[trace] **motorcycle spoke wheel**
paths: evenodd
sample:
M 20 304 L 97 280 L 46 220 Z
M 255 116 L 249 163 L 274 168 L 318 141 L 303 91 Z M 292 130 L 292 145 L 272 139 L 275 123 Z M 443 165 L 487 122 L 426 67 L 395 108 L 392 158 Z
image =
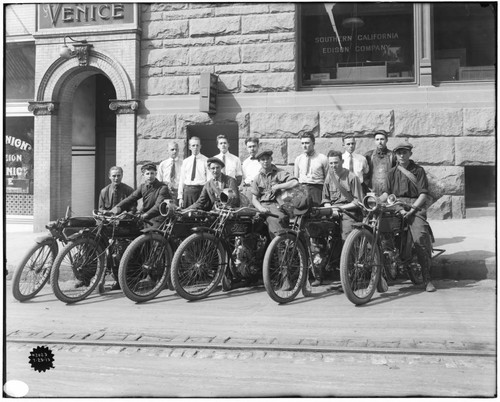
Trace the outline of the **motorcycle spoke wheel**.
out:
M 92 293 L 98 284 L 105 268 L 105 261 L 104 254 L 94 239 L 90 238 L 80 238 L 69 243 L 58 255 L 54 263 L 50 276 L 52 289 L 57 298 L 62 301 L 69 304 L 83 300 Z
M 212 234 L 204 233 L 195 233 L 184 240 L 179 246 L 174 255 L 172 267 L 171 279 L 176 292 L 182 297 L 188 300 L 198 300 L 206 297 L 212 293 L 220 283 L 226 263 L 227 256 L 221 242 L 216 239 Z
M 354 229 L 349 235 L 346 240 L 342 251 L 340 267 L 341 273 L 341 281 L 344 292 L 348 299 L 355 305 L 360 305 L 368 302 L 374 294 L 381 274 L 380 257 L 378 249 L 374 244 L 372 235 L 367 229 Z
M 417 250 L 417 247 L 413 246 L 412 251 L 412 258 L 406 268 L 408 276 L 413 284 L 420 285 L 424 282 L 423 273 L 421 262 L 426 263 L 430 265 L 431 260 L 429 256 L 423 251 Z M 420 252 L 420 257 L 418 256 Z
M 49 279 L 52 266 L 58 251 L 58 246 L 56 241 L 53 237 L 48 237 L 30 248 L 23 259 L 15 270 L 12 280 L 12 291 L 15 299 L 22 302 L 30 299 L 39 293 Z
M 267 249 L 264 257 L 263 272 L 263 279 L 266 290 L 271 299 L 278 303 L 286 303 L 294 300 L 301 290 L 306 277 L 308 264 L 308 260 L 306 252 L 301 242 L 293 235 L 288 233 L 277 236 L 272 240 Z
M 137 302 L 144 302 L 152 299 L 158 295 L 165 287 L 165 285 L 170 278 L 170 269 L 172 258 L 172 252 L 168 241 L 161 235 L 155 233 L 143 235 L 135 239 L 126 249 L 120 262 L 118 277 L 121 288 L 126 296 L 131 300 Z

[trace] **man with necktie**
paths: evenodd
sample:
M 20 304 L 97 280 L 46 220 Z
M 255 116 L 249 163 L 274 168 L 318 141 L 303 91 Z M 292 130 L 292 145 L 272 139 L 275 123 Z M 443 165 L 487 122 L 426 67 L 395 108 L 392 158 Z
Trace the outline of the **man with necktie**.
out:
M 251 202 L 252 198 L 251 187 L 252 182 L 259 172 L 261 168 L 261 164 L 256 158 L 259 148 L 259 139 L 256 137 L 249 137 L 245 139 L 245 143 L 249 156 L 243 161 L 242 166 L 242 170 L 243 174 L 242 183 L 240 191 L 242 196 L 241 202 L 248 206 L 252 205 Z
M 236 156 L 228 152 L 229 147 L 229 143 L 225 135 L 217 135 L 217 147 L 221 152 L 214 156 L 223 162 L 225 166 L 222 172 L 227 175 L 236 179 L 237 185 L 240 185 L 242 178 L 242 167 L 240 159 Z
M 342 140 L 345 151 L 342 155 L 343 161 L 343 167 L 354 173 L 358 178 L 363 187 L 363 191 L 366 192 L 368 189 L 364 182 L 364 178 L 369 172 L 369 167 L 366 158 L 362 155 L 354 152 L 356 148 L 356 143 L 354 134 L 345 134 Z
M 177 143 L 171 140 L 168 145 L 169 157 L 159 164 L 158 169 L 158 180 L 164 183 L 168 186 L 170 192 L 175 202 L 177 202 L 178 196 L 178 192 L 179 182 L 182 165 L 182 160 L 178 156 L 179 151 L 179 147 Z
M 109 211 L 120 202 L 129 196 L 134 191 L 131 187 L 124 183 L 122 183 L 123 173 L 123 169 L 118 166 L 112 166 L 109 171 L 109 178 L 111 183 L 102 189 L 100 193 L 98 205 L 98 209 L 102 211 Z M 136 205 L 132 205 L 131 209 L 135 210 Z
M 203 188 L 210 176 L 207 165 L 207 157 L 201 154 L 201 140 L 197 137 L 191 137 L 189 141 L 189 148 L 192 154 L 182 162 L 178 191 L 178 205 L 182 208 L 186 208 L 196 202 L 202 192 Z
M 386 132 L 379 131 L 374 134 L 374 139 L 376 144 L 376 148 L 364 154 L 369 166 L 369 172 L 365 177 L 365 182 L 368 188 L 378 196 L 382 194 L 387 176 L 388 173 L 391 168 L 396 166 L 397 162 L 395 154 L 390 150 L 387 147 L 388 138 Z

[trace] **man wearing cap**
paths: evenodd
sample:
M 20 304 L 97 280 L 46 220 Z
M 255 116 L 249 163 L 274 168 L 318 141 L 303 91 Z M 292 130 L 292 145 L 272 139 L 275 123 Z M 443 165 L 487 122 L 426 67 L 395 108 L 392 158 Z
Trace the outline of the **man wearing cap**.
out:
M 389 194 L 393 194 L 400 200 L 413 206 L 408 212 L 402 209 L 399 212 L 408 222 L 421 267 L 426 291 L 431 292 L 436 290 L 431 281 L 430 270 L 430 265 L 432 254 L 432 242 L 429 225 L 426 219 L 425 205 L 428 192 L 428 183 L 425 171 L 422 167 L 416 164 L 411 159 L 413 145 L 406 141 L 396 145 L 394 149 L 397 159 L 397 166 L 389 170 L 385 184 L 383 193 L 380 198 L 382 202 L 386 201 Z
M 209 178 L 209 173 L 207 165 L 207 157 L 201 154 L 201 142 L 198 137 L 192 136 L 189 141 L 189 148 L 192 154 L 187 158 L 183 160 L 182 164 L 178 190 L 178 203 L 181 208 L 187 208 L 199 198 L 204 186 Z
M 382 192 L 388 172 L 391 168 L 396 166 L 397 163 L 395 154 L 390 150 L 387 147 L 388 138 L 386 133 L 382 131 L 379 131 L 374 134 L 374 139 L 376 144 L 376 148 L 366 153 L 365 157 L 368 163 L 369 171 L 364 178 L 366 186 L 378 196 L 382 195 Z
M 364 156 L 354 152 L 356 148 L 356 144 L 355 137 L 352 133 L 344 135 L 342 140 L 345 151 L 342 156 L 343 160 L 343 167 L 354 173 L 358 178 L 365 192 L 366 188 L 364 182 L 364 176 L 368 174 L 369 168 L 366 158 Z
M 211 210 L 216 202 L 220 202 L 223 190 L 228 189 L 228 191 L 231 195 L 228 201 L 228 205 L 232 207 L 238 207 L 240 203 L 239 191 L 234 178 L 222 173 L 222 169 L 224 168 L 224 164 L 220 159 L 213 157 L 208 159 L 207 164 L 212 176 L 212 178 L 205 184 L 200 196 L 197 201 L 187 209 L 192 209 Z
M 169 141 L 168 146 L 168 151 L 169 155 L 168 158 L 161 162 L 158 167 L 158 173 L 157 177 L 159 181 L 165 183 L 168 187 L 174 201 L 177 202 L 178 196 L 178 191 L 180 175 L 182 167 L 182 160 L 178 157 L 179 151 L 179 145 L 173 141 Z
M 221 152 L 214 156 L 221 160 L 224 164 L 223 173 L 227 175 L 236 179 L 237 185 L 241 184 L 242 178 L 242 167 L 240 159 L 236 156 L 228 152 L 229 147 L 229 143 L 225 135 L 217 135 L 217 146 Z
M 123 169 L 118 166 L 114 166 L 109 169 L 109 178 L 111 183 L 102 189 L 100 193 L 98 205 L 98 209 L 102 211 L 106 211 L 110 210 L 120 202 L 132 194 L 133 190 L 130 186 L 122 182 L 123 174 Z M 132 207 L 135 209 L 135 206 Z
M 294 166 L 294 176 L 298 178 L 299 183 L 303 184 L 307 188 L 308 198 L 308 202 L 310 206 L 319 206 L 321 202 L 323 185 L 328 172 L 328 159 L 325 155 L 315 151 L 315 136 L 311 133 L 304 133 L 301 137 L 301 144 L 304 152 L 295 159 Z
M 285 215 L 279 208 L 276 197 L 284 190 L 290 189 L 294 187 L 298 184 L 298 180 L 289 173 L 276 167 L 272 162 L 272 156 L 273 152 L 270 150 L 263 150 L 256 157 L 261 164 L 261 170 L 255 178 L 251 186 L 252 198 L 253 205 L 261 212 L 269 212 L 279 216 L 279 218 L 271 217 L 267 217 L 267 221 L 269 233 L 272 239 L 276 236 L 277 232 L 283 228 L 280 222 Z

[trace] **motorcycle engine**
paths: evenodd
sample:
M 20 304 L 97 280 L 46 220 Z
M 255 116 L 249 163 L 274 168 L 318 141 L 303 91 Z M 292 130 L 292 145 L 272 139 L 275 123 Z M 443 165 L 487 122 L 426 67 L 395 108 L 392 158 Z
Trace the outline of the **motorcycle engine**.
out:
M 312 261 L 316 269 L 323 269 L 327 262 L 327 252 L 326 248 L 327 244 L 327 240 L 323 238 L 317 237 L 311 237 L 311 245 Z
M 248 234 L 244 236 L 237 236 L 235 239 L 235 245 L 233 254 L 235 273 L 245 278 L 250 277 L 259 273 L 263 256 L 265 252 L 266 238 L 263 236 L 255 234 Z

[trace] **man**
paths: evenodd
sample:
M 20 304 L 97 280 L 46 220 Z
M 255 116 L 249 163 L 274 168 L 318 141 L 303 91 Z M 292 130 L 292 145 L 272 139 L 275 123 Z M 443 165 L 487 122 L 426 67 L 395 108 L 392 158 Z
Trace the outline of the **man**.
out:
M 215 203 L 220 201 L 220 196 L 223 190 L 228 189 L 233 193 L 231 198 L 228 203 L 230 207 L 239 207 L 240 201 L 239 192 L 234 178 L 222 173 L 222 169 L 224 168 L 224 164 L 219 158 L 213 157 L 208 159 L 207 164 L 213 178 L 208 181 L 205 185 L 198 200 L 187 209 L 199 209 L 208 211 L 212 209 Z
M 343 161 L 343 167 L 354 173 L 358 178 L 362 186 L 364 192 L 368 191 L 364 184 L 364 176 L 368 174 L 369 168 L 366 158 L 362 155 L 355 153 L 354 152 L 356 148 L 356 143 L 355 138 L 353 134 L 348 134 L 344 136 L 342 141 L 345 151 L 342 155 Z
M 98 209 L 102 211 L 109 211 L 121 201 L 128 197 L 134 191 L 131 187 L 124 183 L 122 183 L 123 173 L 123 169 L 118 166 L 112 166 L 109 171 L 109 178 L 111 183 L 102 189 L 100 193 L 98 205 Z M 133 208 L 135 211 L 135 204 Z
M 382 193 L 388 172 L 391 168 L 396 166 L 396 158 L 393 152 L 387 148 L 388 138 L 386 132 L 379 131 L 374 134 L 374 139 L 376 144 L 376 148 L 366 153 L 365 156 L 369 167 L 369 171 L 367 175 L 365 175 L 364 180 L 367 187 L 379 197 Z
M 334 216 L 338 216 L 335 210 L 344 211 L 349 211 L 357 215 L 361 218 L 359 208 L 355 202 L 362 201 L 363 195 L 360 181 L 356 175 L 343 167 L 342 152 L 332 150 L 328 152 L 328 158 L 330 169 L 323 187 L 323 193 L 322 206 L 335 207 L 334 214 Z M 345 241 L 349 233 L 352 231 L 355 220 L 347 214 L 342 214 L 341 230 L 342 234 L 342 240 Z M 322 282 L 324 273 L 320 272 L 313 272 L 315 279 L 311 286 L 319 286 Z M 341 250 L 337 250 L 339 255 Z
M 242 196 L 242 202 L 243 204 L 243 199 L 251 204 L 252 196 L 251 189 L 251 185 L 254 179 L 257 175 L 261 169 L 261 165 L 256 157 L 259 149 L 259 139 L 256 137 L 248 137 L 245 141 L 246 147 L 249 154 L 249 157 L 243 161 L 242 166 L 243 178 L 242 183 L 242 187 L 240 191 Z
M 179 147 L 177 143 L 173 141 L 168 142 L 168 146 L 169 157 L 159 164 L 158 169 L 158 180 L 164 183 L 168 186 L 170 192 L 175 202 L 177 202 L 178 196 L 178 192 L 179 182 L 182 165 L 182 160 L 178 157 Z
M 200 196 L 204 186 L 209 178 L 209 174 L 207 164 L 207 157 L 201 154 L 201 143 L 199 137 L 192 137 L 189 141 L 189 148 L 192 154 L 182 162 L 178 191 L 178 205 L 182 208 L 186 208 L 193 204 Z
M 325 155 L 315 151 L 315 136 L 311 133 L 304 133 L 301 137 L 301 143 L 304 153 L 300 155 L 295 159 L 294 166 L 294 176 L 298 178 L 298 182 L 306 186 L 308 193 L 308 203 L 312 206 L 319 206 L 321 202 L 322 196 L 323 185 L 328 172 L 328 160 Z
M 432 254 L 432 242 L 429 225 L 426 219 L 426 214 L 425 207 L 428 191 L 428 183 L 425 171 L 422 167 L 416 164 L 411 159 L 413 145 L 406 141 L 398 144 L 394 149 L 397 159 L 398 165 L 390 170 L 387 176 L 383 193 L 380 199 L 383 202 L 387 200 L 388 194 L 393 194 L 399 199 L 413 206 L 409 211 L 405 211 L 402 207 L 399 212 L 409 224 L 410 229 L 420 265 L 421 265 L 425 288 L 426 292 L 433 292 L 436 290 L 431 281 L 430 269 L 430 265 Z
M 276 197 L 284 190 L 290 189 L 298 185 L 298 180 L 289 173 L 276 167 L 272 162 L 272 157 L 273 151 L 266 150 L 259 153 L 256 157 L 261 164 L 261 169 L 259 173 L 255 178 L 251 186 L 252 198 L 252 204 L 261 212 L 269 212 L 279 216 L 278 218 L 272 217 L 267 217 L 268 230 L 271 238 L 275 237 L 279 230 L 283 228 L 280 222 L 286 215 L 279 209 Z
M 228 152 L 229 147 L 229 143 L 225 135 L 218 135 L 217 138 L 217 147 L 221 152 L 214 156 L 223 162 L 225 166 L 223 170 L 223 173 L 231 177 L 235 178 L 238 186 L 239 186 L 242 180 L 242 168 L 240 159 L 236 156 Z

